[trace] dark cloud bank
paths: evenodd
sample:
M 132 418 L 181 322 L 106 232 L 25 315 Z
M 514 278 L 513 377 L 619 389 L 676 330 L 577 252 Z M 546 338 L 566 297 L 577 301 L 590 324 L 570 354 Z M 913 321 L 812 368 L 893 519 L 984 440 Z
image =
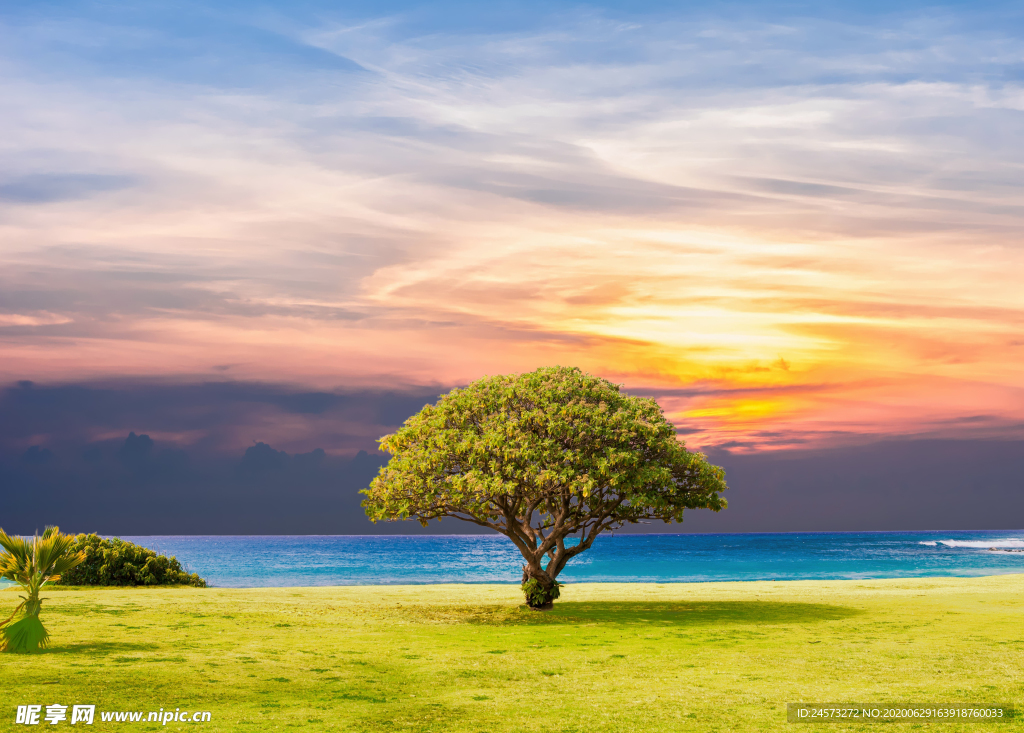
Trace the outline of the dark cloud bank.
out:
M 362 513 L 360 490 L 366 487 L 386 458 L 375 452 L 375 439 L 437 396 L 438 389 L 411 388 L 388 391 L 306 392 L 275 385 L 225 382 L 187 385 L 141 383 L 44 386 L 20 383 L 0 391 L 0 527 L 13 532 L 31 532 L 53 522 L 67 531 L 96 531 L 106 534 L 308 534 L 469 533 L 479 531 L 474 525 L 448 520 L 423 531 L 416 523 L 370 524 Z M 683 526 L 649 525 L 648 531 L 746 532 L 929 529 L 1012 529 L 1024 526 L 1024 441 L 890 440 L 856 447 L 740 455 L 713 451 L 710 457 L 728 470 L 730 509 L 719 514 L 692 512 Z M 246 446 L 228 437 L 257 432 Z

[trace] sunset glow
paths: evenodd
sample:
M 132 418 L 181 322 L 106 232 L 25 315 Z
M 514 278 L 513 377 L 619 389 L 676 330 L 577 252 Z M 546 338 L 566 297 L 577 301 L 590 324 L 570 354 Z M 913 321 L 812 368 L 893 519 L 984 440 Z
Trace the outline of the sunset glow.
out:
M 1024 432 L 1024 252 L 1021 248 L 1024 86 L 1009 70 L 1022 56 L 997 25 L 962 28 L 956 13 L 819 19 L 700 14 L 620 18 L 616 13 L 579 10 L 534 25 L 428 28 L 401 11 L 366 19 L 319 11 L 273 23 L 273 14 L 212 13 L 207 20 L 231 30 L 197 51 L 188 43 L 196 28 L 140 14 L 98 26 L 85 10 L 59 25 L 26 12 L 7 19 L 0 104 L 0 379 L 54 382 L 125 377 L 270 381 L 333 388 L 463 384 L 481 375 L 573 364 L 657 398 L 689 444 L 746 450 L 840 443 L 879 436 L 1020 437 Z M 192 51 L 194 63 L 127 63 L 142 42 Z M 260 32 L 280 44 L 280 55 L 249 59 L 247 34 Z

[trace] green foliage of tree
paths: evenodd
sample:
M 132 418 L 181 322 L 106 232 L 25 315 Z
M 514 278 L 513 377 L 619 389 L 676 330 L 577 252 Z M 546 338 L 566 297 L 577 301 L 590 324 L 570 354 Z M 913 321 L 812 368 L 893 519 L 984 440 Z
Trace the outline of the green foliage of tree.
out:
M 0 651 L 31 652 L 48 645 L 49 635 L 39 618 L 43 599 L 38 595 L 46 583 L 59 581 L 62 575 L 72 569 L 84 560 L 83 554 L 74 550 L 74 537 L 60 533 L 56 526 L 48 526 L 42 534 L 31 539 L 9 535 L 0 528 L 0 545 L 5 551 L 0 557 L 0 577 L 18 583 L 27 594 L 22 597 L 23 601 L 7 620 L 0 624 Z
M 706 508 L 717 512 L 728 505 L 718 494 L 726 488 L 723 469 L 709 463 L 702 454 L 687 451 L 656 401 L 621 393 L 619 386 L 575 368 L 551 367 L 524 374 L 489 377 L 452 391 L 407 420 L 399 430 L 380 439 L 380 447 L 393 456 L 364 493 L 363 507 L 371 521 L 418 519 L 425 527 L 430 519 L 454 517 L 496 530 L 510 538 L 526 560 L 523 570 L 524 592 L 531 607 L 548 607 L 558 593 L 557 577 L 571 558 L 588 549 L 603 530 L 651 520 L 681 523 L 685 509 Z
M 83 562 L 62 576 L 58 584 L 67 585 L 134 586 L 185 585 L 197 587 L 206 587 L 206 581 L 194 573 L 187 573 L 176 558 L 159 555 L 152 550 L 118 538 L 105 539 L 95 534 L 79 534 L 74 539 L 74 550 L 83 554 Z

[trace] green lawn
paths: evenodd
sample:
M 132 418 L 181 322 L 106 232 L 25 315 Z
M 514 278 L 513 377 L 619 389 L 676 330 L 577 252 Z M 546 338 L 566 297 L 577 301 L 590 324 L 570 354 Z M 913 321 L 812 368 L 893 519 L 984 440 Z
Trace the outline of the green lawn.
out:
M 265 731 L 288 729 L 366 731 L 555 731 L 956 730 L 1022 730 L 1021 718 L 1001 723 L 934 722 L 787 724 L 786 702 L 922 703 L 927 702 L 1024 703 L 1024 574 L 971 579 L 875 580 L 689 584 L 583 584 L 566 586 L 553 612 L 539 613 L 522 608 L 518 588 L 511 586 L 451 586 L 252 589 L 50 590 L 42 616 L 52 635 L 52 648 L 38 655 L 0 655 L 0 694 L 4 701 L 3 727 L 26 730 L 13 724 L 17 704 L 94 703 L 99 710 L 209 709 L 213 722 L 202 724 L 167 723 L 166 730 Z M 145 723 L 102 723 L 98 716 L 90 730 L 154 730 L 164 727 Z M 16 592 L 4 591 L 0 604 L 14 608 Z M 63 730 L 68 722 L 31 729 Z

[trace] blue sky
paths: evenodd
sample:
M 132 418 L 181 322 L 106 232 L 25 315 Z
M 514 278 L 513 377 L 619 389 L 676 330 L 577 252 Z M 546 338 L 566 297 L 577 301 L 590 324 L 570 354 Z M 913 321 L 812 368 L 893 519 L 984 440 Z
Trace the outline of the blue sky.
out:
M 1024 48 L 1019 3 L 831 3 L 567 4 L 87 3 L 0 5 L 0 338 L 5 354 L 0 379 L 63 383 L 89 379 L 256 380 L 318 390 L 453 385 L 487 374 L 567 362 L 664 396 L 665 409 L 701 445 L 792 446 L 844 436 L 1016 436 L 1024 419 L 1019 353 L 1024 97 Z
M 69 529 L 110 531 L 228 531 L 234 506 L 251 500 L 254 510 L 234 531 L 368 531 L 356 494 L 380 463 L 374 440 L 436 394 L 484 375 L 571 364 L 657 398 L 689 446 L 705 449 L 730 472 L 730 519 L 700 518 L 699 530 L 1002 527 L 1020 501 L 1024 327 L 1024 205 L 1024 7 L 1019 3 L 372 3 L 0 3 L 0 485 L 19 497 L 8 519 L 26 531 L 58 519 Z M 885 524 L 860 511 L 894 495 L 902 502 Z M 168 510 L 163 499 L 176 494 L 205 525 Z M 44 514 L 47 506 L 65 506 L 64 519 Z M 285 520 L 274 512 L 290 496 Z

